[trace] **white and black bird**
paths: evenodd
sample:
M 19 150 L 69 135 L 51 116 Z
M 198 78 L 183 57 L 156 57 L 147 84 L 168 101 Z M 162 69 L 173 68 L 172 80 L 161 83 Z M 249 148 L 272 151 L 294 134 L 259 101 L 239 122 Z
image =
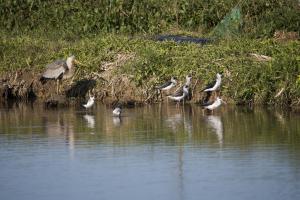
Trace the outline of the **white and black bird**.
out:
M 162 91 L 166 91 L 169 90 L 175 86 L 176 86 L 177 82 L 176 78 L 174 77 L 172 77 L 170 81 L 164 83 L 164 84 L 154 87 L 157 89 Z
M 204 104 L 202 104 L 202 107 L 207 110 L 212 111 L 219 107 L 219 105 L 220 107 L 222 103 L 226 104 L 227 103 L 220 98 L 221 97 L 217 97 L 215 101 L 213 102 L 208 103 L 210 102 L 208 102 Z
M 87 109 L 90 108 L 94 105 L 95 101 L 95 97 L 91 96 L 90 97 L 86 104 L 81 105 Z
M 178 95 L 168 95 L 167 97 L 172 100 L 177 101 L 178 104 L 180 101 L 183 101 L 183 104 L 185 99 L 189 94 L 189 86 L 185 85 L 184 85 L 182 89 L 182 94 Z
M 46 69 L 42 75 L 42 76 L 40 79 L 41 83 L 44 84 L 48 81 L 46 80 L 52 79 L 57 80 L 57 93 L 59 93 L 59 81 L 63 79 L 67 79 L 72 77 L 74 75 L 75 69 L 74 64 L 75 66 L 75 56 L 71 56 L 64 60 L 57 60 L 50 64 L 46 65 Z
M 203 90 L 205 92 L 212 92 L 217 90 L 221 86 L 221 82 L 222 78 L 221 74 L 217 73 L 216 78 L 216 80 L 212 82 L 211 82 L 208 84 L 207 85 Z
M 112 112 L 114 117 L 120 117 L 122 110 L 120 106 L 116 106 Z
M 186 81 L 185 84 L 177 89 L 174 94 L 174 96 L 181 96 L 183 93 L 183 89 L 184 85 L 188 86 L 189 86 L 189 91 L 188 96 L 185 97 L 186 100 L 191 100 L 192 96 L 192 92 L 190 87 L 191 83 L 192 77 L 191 75 L 187 75 L 186 77 Z

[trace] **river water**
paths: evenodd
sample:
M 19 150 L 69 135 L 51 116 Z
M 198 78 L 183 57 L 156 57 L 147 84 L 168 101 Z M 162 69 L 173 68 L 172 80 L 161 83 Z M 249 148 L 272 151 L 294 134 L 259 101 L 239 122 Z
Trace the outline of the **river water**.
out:
M 200 107 L 187 105 L 178 108 L 174 105 L 153 105 L 124 110 L 121 118 L 112 117 L 111 108 L 98 104 L 92 110 L 87 112 L 81 108 L 73 108 L 48 110 L 37 104 L 25 105 L 21 103 L 0 108 L 0 200 L 63 199 L 150 199 L 178 200 L 183 199 L 226 199 L 230 200 L 277 199 L 300 199 L 300 114 L 271 109 L 254 108 L 253 109 L 229 106 L 224 106 L 211 115 L 204 115 Z

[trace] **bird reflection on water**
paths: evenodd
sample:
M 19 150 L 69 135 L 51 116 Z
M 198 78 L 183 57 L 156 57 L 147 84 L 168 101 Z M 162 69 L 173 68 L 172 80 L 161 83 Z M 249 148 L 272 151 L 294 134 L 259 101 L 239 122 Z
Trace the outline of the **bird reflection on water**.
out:
M 221 146 L 223 143 L 223 124 L 220 117 L 219 116 L 209 115 L 207 117 L 206 115 L 206 120 L 208 125 L 209 125 L 217 136 L 218 142 Z
M 87 127 L 91 128 L 95 128 L 95 119 L 94 115 L 85 114 L 83 117 L 86 121 L 87 123 Z

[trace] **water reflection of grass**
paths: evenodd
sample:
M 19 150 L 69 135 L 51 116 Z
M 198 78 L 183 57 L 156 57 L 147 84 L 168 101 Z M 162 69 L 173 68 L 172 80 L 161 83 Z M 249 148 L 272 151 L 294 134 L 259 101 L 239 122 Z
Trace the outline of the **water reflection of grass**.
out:
M 201 147 L 201 145 L 215 145 L 225 147 L 252 148 L 262 145 L 286 145 L 293 149 L 299 149 L 300 133 L 299 116 L 291 113 L 278 110 L 268 110 L 260 108 L 248 109 L 229 106 L 218 111 L 215 116 L 211 117 L 202 115 L 202 111 L 200 107 L 187 105 L 183 108 L 178 109 L 173 106 L 157 105 L 131 109 L 126 110 L 121 120 L 120 124 L 116 124 L 113 119 L 110 108 L 98 105 L 97 109 L 88 114 L 95 118 L 95 123 L 92 128 L 84 118 L 87 113 L 72 108 L 64 110 L 44 110 L 42 106 L 31 107 L 26 105 L 18 104 L 9 109 L 1 109 L 0 120 L 0 132 L 10 139 L 24 135 L 32 135 L 47 138 L 64 138 L 67 140 L 72 139 L 74 144 L 84 142 L 94 144 L 127 145 L 162 144 L 176 146 L 186 145 L 196 147 Z

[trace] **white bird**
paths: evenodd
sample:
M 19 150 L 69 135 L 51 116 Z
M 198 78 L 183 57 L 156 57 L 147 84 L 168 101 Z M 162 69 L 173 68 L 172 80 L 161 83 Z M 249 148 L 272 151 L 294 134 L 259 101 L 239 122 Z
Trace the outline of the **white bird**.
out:
M 181 96 L 183 92 L 183 87 L 185 86 L 182 86 L 178 88 L 175 92 L 173 96 Z M 186 81 L 185 85 L 188 86 L 192 85 L 191 84 L 192 75 L 191 77 L 191 75 L 187 75 L 186 77 Z M 189 88 L 189 94 L 186 99 L 189 100 L 191 100 L 192 96 L 191 88 Z
M 202 105 L 203 108 L 208 110 L 212 111 L 217 108 L 223 103 L 225 104 L 227 103 L 220 98 L 218 96 L 215 101 L 211 103 L 207 103 Z
M 174 87 L 177 83 L 177 81 L 175 77 L 172 77 L 171 80 L 159 86 L 157 86 L 154 88 L 164 91 L 169 90 Z
M 189 93 L 189 86 L 185 85 L 184 85 L 182 89 L 182 94 L 180 96 L 174 95 L 172 95 L 166 96 L 172 100 L 177 101 L 179 103 L 182 99 L 184 102 L 185 97 L 187 97 Z
M 84 107 L 87 109 L 93 106 L 93 105 L 95 101 L 94 102 L 95 97 L 91 96 L 90 97 L 87 103 L 82 105 Z
M 216 77 L 217 76 L 216 80 L 208 84 L 207 85 L 203 90 L 204 92 L 208 92 L 215 91 L 219 88 L 221 84 L 221 78 L 222 80 L 221 75 L 222 74 L 217 73 Z
M 112 111 L 114 112 L 112 112 L 114 117 L 119 117 L 120 116 L 122 111 L 121 107 L 117 106 L 119 107 L 117 107 Z

